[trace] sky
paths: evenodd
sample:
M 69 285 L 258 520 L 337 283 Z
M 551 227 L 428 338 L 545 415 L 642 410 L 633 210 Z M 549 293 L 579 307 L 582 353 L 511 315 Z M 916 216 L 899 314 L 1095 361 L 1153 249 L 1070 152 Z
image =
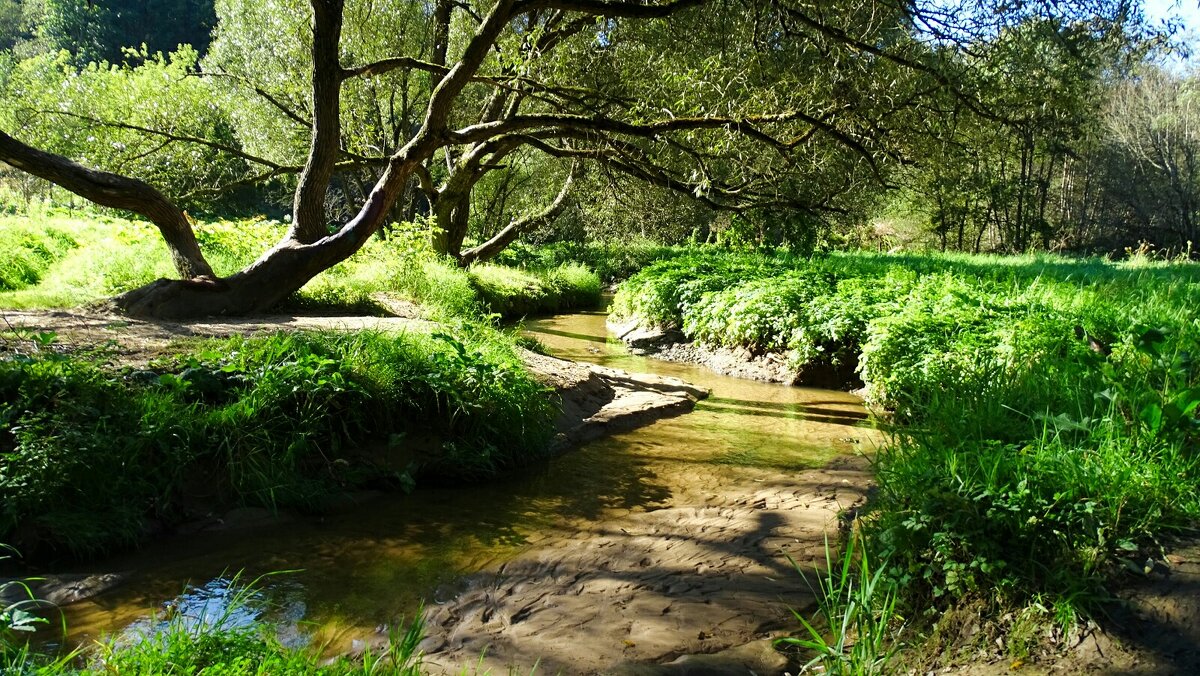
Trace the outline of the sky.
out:
M 1152 20 L 1159 20 L 1174 16 L 1180 18 L 1188 29 L 1194 32 L 1200 32 L 1200 0 L 1144 0 L 1144 8 L 1146 16 Z
M 1145 0 L 1143 5 L 1146 17 L 1154 23 L 1173 17 L 1181 21 L 1184 32 L 1181 36 L 1183 43 L 1189 46 L 1189 59 L 1180 54 L 1170 58 L 1163 64 L 1169 68 L 1185 71 L 1195 68 L 1200 64 L 1200 0 Z

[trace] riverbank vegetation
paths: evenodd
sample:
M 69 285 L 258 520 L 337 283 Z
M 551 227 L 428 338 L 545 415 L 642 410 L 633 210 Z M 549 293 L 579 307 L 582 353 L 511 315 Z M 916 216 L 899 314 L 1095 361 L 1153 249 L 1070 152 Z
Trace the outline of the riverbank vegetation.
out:
M 1080 612 L 1095 613 L 1110 581 L 1128 567 L 1136 568 L 1171 535 L 1188 531 L 1200 516 L 1199 421 L 1200 355 L 1200 265 L 1135 259 L 1124 262 L 1051 256 L 993 257 L 989 256 L 836 254 L 810 259 L 751 253 L 693 255 L 655 264 L 627 281 L 614 300 L 614 313 L 646 324 L 675 329 L 690 341 L 784 353 L 801 374 L 817 365 L 855 364 L 869 401 L 890 412 L 892 440 L 877 457 L 878 492 L 861 524 L 874 558 L 884 561 L 910 612 L 980 599 L 995 610 L 1036 603 L 1058 622 L 1071 626 Z
M 14 640 L 14 633 L 32 631 L 38 620 L 33 614 L 22 618 L 24 625 L 8 622 L 7 609 L 0 609 L 0 671 L 7 676 L 72 676 L 95 673 L 152 675 L 203 674 L 257 674 L 268 675 L 315 674 L 323 676 L 418 676 L 424 673 L 419 645 L 424 636 L 424 618 L 420 609 L 414 619 L 391 630 L 381 648 L 360 650 L 355 656 L 324 657 L 320 646 L 290 647 L 283 645 L 278 627 L 264 617 L 270 609 L 257 588 L 262 578 L 246 583 L 239 574 L 228 580 L 225 597 L 217 607 L 174 608 L 161 617 L 153 617 L 124 635 L 107 637 L 93 645 L 58 655 L 47 655 L 31 650 L 27 644 Z
M 50 334 L 6 332 L 0 362 L 1 535 L 27 550 L 88 554 L 137 541 L 150 526 L 187 520 L 197 477 L 211 479 L 224 501 L 317 508 L 329 490 L 411 482 L 414 472 L 476 478 L 539 454 L 553 406 L 523 373 L 494 321 L 595 305 L 604 286 L 624 279 L 615 312 L 707 345 L 782 355 L 800 374 L 835 373 L 892 416 L 894 440 L 878 458 L 880 490 L 864 523 L 865 543 L 912 610 L 983 599 L 993 607 L 1044 605 L 1061 623 L 1095 607 L 1113 573 L 1196 520 L 1197 282 L 1193 244 L 1200 235 L 1200 123 L 1196 72 L 1172 66 L 1184 46 L 1174 26 L 1146 17 L 1140 2 L 1088 0 L 1030 3 L 989 0 L 723 1 L 521 1 L 275 0 L 271 2 L 0 0 L 0 309 L 59 308 L 105 301 L 131 315 L 168 319 L 289 312 L 358 314 L 417 311 L 446 325 L 439 334 L 270 336 L 181 346 L 144 368 L 117 367 L 105 351 L 65 351 Z M 933 249 L 998 256 L 929 255 Z M 1048 251 L 1126 259 L 1064 258 Z
M 479 325 L 440 333 L 283 334 L 197 342 L 141 368 L 115 367 L 105 351 L 62 352 L 46 334 L 5 336 L 6 357 L 0 361 L 0 419 L 11 433 L 3 440 L 4 470 L 0 477 L 0 540 L 18 546 L 27 557 L 61 554 L 90 555 L 137 543 L 152 530 L 193 519 L 217 506 L 257 505 L 319 511 L 345 492 L 369 486 L 405 489 L 420 477 L 460 480 L 482 477 L 541 456 L 547 450 L 556 405 L 546 390 L 526 373 L 508 337 Z

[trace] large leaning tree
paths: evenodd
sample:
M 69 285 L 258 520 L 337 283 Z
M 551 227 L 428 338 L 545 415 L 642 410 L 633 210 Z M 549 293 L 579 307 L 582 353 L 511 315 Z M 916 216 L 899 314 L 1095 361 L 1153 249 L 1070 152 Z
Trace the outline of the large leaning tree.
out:
M 814 214 L 838 211 L 840 200 L 868 183 L 887 183 L 890 168 L 910 160 L 922 145 L 912 141 L 928 119 L 964 108 L 1002 117 L 1004 111 L 980 111 L 982 98 L 970 90 L 973 45 L 1032 19 L 1052 20 L 1067 30 L 1103 34 L 1120 29 L 1134 15 L 1126 0 L 977 0 L 439 0 L 403 3 L 392 0 L 273 0 L 262 3 L 222 0 L 213 56 L 201 76 L 222 79 L 253 93 L 287 138 L 307 151 L 295 162 L 254 150 L 251 136 L 242 130 L 243 147 L 227 148 L 265 178 L 294 175 L 293 220 L 287 235 L 245 269 L 226 277 L 216 277 L 201 251 L 186 213 L 166 194 L 140 179 L 97 169 L 31 146 L 0 129 L 0 161 L 63 187 L 97 204 L 139 213 L 158 226 L 181 279 L 158 281 L 114 299 L 130 314 L 165 318 L 266 311 L 322 271 L 352 255 L 389 220 L 399 199 L 419 189 L 432 209 L 435 248 L 467 263 L 496 251 L 531 225 L 550 219 L 561 209 L 580 170 L 593 166 L 691 196 L 713 208 L 734 211 L 768 208 Z M 517 219 L 480 245 L 464 249 L 472 189 L 520 153 L 540 155 L 559 164 L 562 185 L 545 207 Z M 358 181 L 370 177 L 349 217 L 331 222 L 328 196 L 351 173 Z M 238 13 L 249 19 L 279 20 L 275 31 L 243 30 L 237 44 L 222 48 L 222 35 L 238 34 Z M 399 98 L 405 109 L 370 134 L 359 133 Z M 137 131 L 166 137 L 163 141 L 214 145 L 205 139 L 146 128 Z M 361 46 L 376 24 L 390 27 L 367 51 Z M 263 78 L 263 59 L 277 63 L 270 78 Z M 288 147 L 268 133 L 264 147 Z M 301 80 L 304 91 L 274 89 Z M 397 8 L 407 8 L 404 21 L 395 20 Z

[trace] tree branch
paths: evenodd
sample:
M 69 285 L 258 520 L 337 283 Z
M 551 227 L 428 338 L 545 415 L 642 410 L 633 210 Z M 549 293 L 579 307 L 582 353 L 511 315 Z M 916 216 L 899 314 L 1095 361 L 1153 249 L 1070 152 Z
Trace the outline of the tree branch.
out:
M 567 206 L 566 199 L 572 187 L 578 166 L 574 163 L 563 186 L 556 197 L 548 207 L 542 211 L 525 217 L 512 222 L 487 241 L 462 253 L 458 263 L 463 267 L 467 267 L 476 262 L 489 259 L 501 251 L 523 233 L 534 228 L 549 224 L 558 217 Z
M 153 222 L 159 229 L 170 250 L 176 270 L 185 279 L 214 276 L 197 243 L 191 224 L 183 211 L 152 186 L 136 179 L 88 168 L 64 157 L 33 148 L 0 131 L 0 160 L 16 168 L 49 181 L 99 205 L 138 213 Z
M 224 152 L 249 162 L 267 167 L 276 170 L 283 170 L 287 167 L 270 160 L 253 155 L 233 146 L 203 138 L 185 134 L 180 134 L 129 123 L 108 121 L 68 111 L 56 110 L 37 110 L 39 114 L 59 115 L 78 119 L 99 126 L 130 130 L 163 138 L 169 141 L 200 145 Z
M 572 12 L 578 12 L 596 16 L 616 18 L 649 19 L 663 18 L 680 11 L 705 4 L 709 0 L 675 0 L 660 4 L 646 4 L 605 0 L 524 0 L 514 6 L 514 15 L 541 9 L 554 9 Z
M 342 70 L 341 74 L 342 80 L 358 77 L 372 77 L 384 74 L 391 71 L 399 69 L 417 70 L 443 76 L 449 72 L 450 67 L 405 56 L 389 58 Z

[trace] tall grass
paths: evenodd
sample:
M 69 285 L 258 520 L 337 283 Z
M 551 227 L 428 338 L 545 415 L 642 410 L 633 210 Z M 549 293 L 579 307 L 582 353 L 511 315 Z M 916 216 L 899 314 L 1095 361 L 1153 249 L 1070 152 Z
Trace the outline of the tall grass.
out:
M 0 307 L 27 308 L 72 306 L 93 302 L 174 274 L 166 247 L 156 229 L 148 223 L 101 216 L 79 217 L 55 210 L 27 218 L 8 216 L 0 218 L 0 275 L 8 280 L 10 270 L 24 271 L 14 277 L 19 283 L 0 283 Z M 283 232 L 282 225 L 259 219 L 235 222 L 198 224 L 196 230 L 198 239 L 204 247 L 209 260 L 218 274 L 229 274 L 242 268 L 260 254 L 264 243 L 276 240 Z
M 801 373 L 819 364 L 855 363 L 871 400 L 891 412 L 893 441 L 878 457 L 879 491 L 864 527 L 872 546 L 914 603 L 940 604 L 981 596 L 1003 606 L 1036 597 L 1079 611 L 1091 610 L 1114 571 L 1165 534 L 1189 527 L 1200 517 L 1200 425 L 1196 415 L 1200 400 L 1200 266 L 1136 261 L 1122 263 L 1052 257 L 834 255 L 810 260 L 781 255 L 704 253 L 657 263 L 623 284 L 615 300 L 615 312 L 645 323 L 677 328 L 693 340 L 787 353 Z
M 887 569 L 886 561 L 876 561 L 859 534 L 855 534 L 848 538 L 840 556 L 836 557 L 828 541 L 825 548 L 825 569 L 816 573 L 818 584 L 809 586 L 817 596 L 817 612 L 811 620 L 793 609 L 793 614 L 806 634 L 778 639 L 775 645 L 794 646 L 814 655 L 802 668 L 802 673 L 819 666 L 822 673 L 834 675 L 870 675 L 891 673 L 889 667 L 899 649 L 896 641 L 902 628 L 898 604 L 898 588 L 894 580 L 885 576 Z M 803 570 L 796 566 L 797 570 L 809 581 Z
M 139 541 L 150 518 L 169 523 L 187 517 L 186 506 L 201 490 L 206 503 L 240 503 L 320 509 L 327 495 L 366 484 L 406 487 L 420 475 L 460 480 L 482 477 L 531 460 L 546 452 L 556 407 L 543 388 L 525 372 L 509 338 L 481 325 L 435 334 L 285 334 L 204 342 L 142 370 L 112 367 L 104 354 L 66 354 L 46 350 L 8 355 L 0 361 L 0 450 L 5 456 L 0 478 L 0 539 L 19 544 L 28 556 L 61 550 L 84 555 Z

